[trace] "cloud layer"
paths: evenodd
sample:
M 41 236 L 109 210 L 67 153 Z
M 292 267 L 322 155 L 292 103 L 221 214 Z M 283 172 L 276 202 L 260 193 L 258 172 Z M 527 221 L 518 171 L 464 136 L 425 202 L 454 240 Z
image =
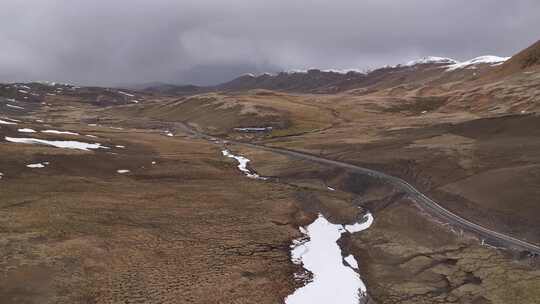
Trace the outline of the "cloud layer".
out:
M 508 56 L 540 39 L 537 30 L 540 26 L 540 0 L 499 1 L 495 0 L 410 0 L 406 1 L 396 0 L 227 0 L 92 0 L 4 0 L 0 12 L 0 81 L 50 80 L 103 85 L 160 81 L 207 84 L 229 79 L 238 73 L 273 71 L 313 67 L 326 68 L 367 68 L 399 63 L 427 55 L 452 57 L 461 60 L 485 54 Z

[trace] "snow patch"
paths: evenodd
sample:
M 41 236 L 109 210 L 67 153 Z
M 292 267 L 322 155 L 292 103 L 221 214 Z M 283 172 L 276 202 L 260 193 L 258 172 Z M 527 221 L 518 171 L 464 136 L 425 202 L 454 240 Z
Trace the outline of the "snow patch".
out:
M 6 104 L 7 107 L 20 110 L 24 110 L 24 108 L 22 107 L 9 104 Z
M 374 220 L 374 218 L 371 213 L 367 212 L 363 217 L 362 222 L 356 223 L 352 225 L 347 225 L 343 228 L 351 233 L 354 233 L 362 231 L 367 229 L 373 224 Z
M 10 122 L 0 119 L 0 124 L 9 125 L 15 125 L 18 124 L 14 122 Z
M 458 62 L 449 66 L 446 70 L 451 71 L 458 69 L 465 68 L 480 64 L 490 64 L 491 66 L 495 66 L 503 63 L 509 59 L 511 58 L 509 57 L 501 57 L 489 55 L 485 56 L 483 56 L 477 57 L 467 61 L 462 62 Z
M 345 258 L 342 257 L 341 249 L 337 243 L 341 236 L 346 231 L 343 225 L 333 224 L 328 221 L 320 214 L 315 221 L 306 227 L 299 229 L 305 237 L 294 241 L 291 247 L 291 258 L 293 263 L 300 265 L 313 274 L 312 280 L 285 299 L 286 304 L 348 303 L 357 304 L 366 295 L 367 289 L 356 270 L 358 264 L 355 258 L 350 255 Z M 301 275 L 295 275 L 299 277 L 306 277 Z
M 125 92 L 122 91 L 118 91 L 118 93 L 129 97 L 134 97 L 135 95 Z
M 44 133 L 53 134 L 57 134 L 74 135 L 81 135 L 79 134 L 74 132 L 66 131 L 50 130 L 45 130 L 40 132 Z
M 27 144 L 34 144 L 51 146 L 59 148 L 74 149 L 88 151 L 91 149 L 106 148 L 99 143 L 88 143 L 76 141 L 54 141 L 46 140 L 31 138 L 21 138 L 5 137 L 5 140 L 9 142 Z
M 119 169 L 121 170 L 117 170 L 117 173 L 121 174 L 125 174 L 130 172 L 130 170 L 124 169 Z
M 43 163 L 36 163 L 34 164 L 30 164 L 26 165 L 26 167 L 31 168 L 44 168 L 45 166 L 45 164 Z
M 459 62 L 455 60 L 450 58 L 442 57 L 431 56 L 427 56 L 422 58 L 415 60 L 410 61 L 405 64 L 405 66 L 412 66 L 420 64 L 455 64 Z
M 18 129 L 18 132 L 27 133 L 35 133 L 36 131 L 32 129 L 28 128 L 21 128 L 23 129 Z
M 247 177 L 257 179 L 266 180 L 267 178 L 259 176 L 258 174 L 254 173 L 251 172 L 247 167 L 247 165 L 250 160 L 242 156 L 240 156 L 234 155 L 227 150 L 223 150 L 221 155 L 231 158 L 233 158 L 238 161 L 238 169 L 246 175 Z
M 306 69 L 294 69 L 283 72 L 286 74 L 306 74 L 310 72 L 308 71 L 312 71 L 316 70 L 327 73 L 333 73 L 340 74 L 344 75 L 349 73 L 366 74 L 367 74 L 366 70 L 362 70 L 353 68 L 343 69 L 323 69 L 313 68 L 310 68 Z

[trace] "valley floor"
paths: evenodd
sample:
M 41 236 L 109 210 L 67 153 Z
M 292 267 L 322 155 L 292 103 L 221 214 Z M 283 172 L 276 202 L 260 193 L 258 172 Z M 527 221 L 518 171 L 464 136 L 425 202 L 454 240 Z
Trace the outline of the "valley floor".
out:
M 540 303 L 540 272 L 537 259 L 519 251 L 492 248 L 499 245 L 456 228 L 425 212 L 407 195 L 382 180 L 348 170 L 218 140 L 207 140 L 191 133 L 181 124 L 218 137 L 299 151 L 374 169 L 402 178 L 462 217 L 535 244 L 540 244 L 539 202 L 540 162 L 540 117 L 535 114 L 484 115 L 463 110 L 444 111 L 444 103 L 392 98 L 378 96 L 290 94 L 262 91 L 231 94 L 215 93 L 187 98 L 149 97 L 139 104 L 98 106 L 81 100 L 47 97 L 45 104 L 21 104 L 25 110 L 2 109 L 0 123 L 0 298 L 2 303 L 280 303 L 305 282 L 294 277 L 302 268 L 290 262 L 290 242 L 302 236 L 297 227 L 309 225 L 321 214 L 332 224 L 355 224 L 367 210 L 376 217 L 369 230 L 344 234 L 338 242 L 344 255 L 354 255 L 372 303 Z M 266 180 L 249 178 L 237 168 L 237 161 L 221 153 L 225 149 L 250 159 L 248 168 Z M 256 121 L 276 128 L 265 134 L 236 132 L 233 127 L 252 127 Z

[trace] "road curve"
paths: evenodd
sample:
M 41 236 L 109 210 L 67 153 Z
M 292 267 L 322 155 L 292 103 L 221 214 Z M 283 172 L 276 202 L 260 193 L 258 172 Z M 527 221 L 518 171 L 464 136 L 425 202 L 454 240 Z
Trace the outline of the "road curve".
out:
M 406 193 L 419 204 L 421 208 L 433 215 L 449 223 L 478 234 L 481 238 L 497 242 L 501 246 L 514 249 L 526 251 L 540 256 L 540 246 L 535 245 L 508 235 L 494 231 L 465 219 L 446 209 L 422 193 L 404 180 L 381 172 L 340 161 L 333 160 L 297 151 L 256 144 L 225 140 L 230 143 L 256 149 L 267 151 L 301 159 L 350 170 L 350 171 L 368 175 L 373 177 L 382 179 Z M 182 124 L 181 128 L 193 134 L 209 140 L 215 140 L 216 138 L 196 131 Z

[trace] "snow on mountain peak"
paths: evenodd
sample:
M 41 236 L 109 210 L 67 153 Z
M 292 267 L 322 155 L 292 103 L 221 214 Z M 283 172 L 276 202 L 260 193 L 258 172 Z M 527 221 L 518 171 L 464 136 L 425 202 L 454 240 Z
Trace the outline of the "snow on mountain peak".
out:
M 410 61 L 405 64 L 405 66 L 412 66 L 420 64 L 454 64 L 459 63 L 455 60 L 450 58 L 442 57 L 431 56 L 427 56 L 422 58 L 415 60 Z
M 340 74 L 344 75 L 349 73 L 366 74 L 366 71 L 364 70 L 357 69 L 353 68 L 339 69 L 327 69 L 313 68 L 309 68 L 307 69 L 294 69 L 286 71 L 284 71 L 284 73 L 289 74 L 306 74 L 310 72 L 311 71 L 317 71 L 327 73 L 333 73 Z
M 402 67 L 412 67 L 417 65 L 432 64 L 442 65 L 448 71 L 464 68 L 475 68 L 474 65 L 483 64 L 488 64 L 492 66 L 495 66 L 503 63 L 511 57 L 502 57 L 490 55 L 481 56 L 462 62 L 447 57 L 427 56 L 414 60 L 412 60 L 404 64 L 392 65 L 386 65 L 378 69 L 390 69 Z M 309 68 L 307 69 L 293 69 L 281 72 L 285 74 L 307 74 L 311 71 L 318 71 L 328 73 L 335 73 L 344 75 L 350 73 L 364 74 L 365 75 L 370 73 L 370 70 L 363 70 L 351 68 L 352 69 L 327 69 Z M 242 74 L 242 77 L 246 77 L 255 78 L 261 76 L 275 76 L 275 74 L 265 73 L 257 75 L 250 73 Z
M 475 65 L 480 64 L 489 64 L 493 66 L 504 63 L 504 62 L 510 58 L 511 57 L 502 57 L 490 55 L 485 55 L 487 56 L 482 56 L 474 58 L 470 60 L 462 62 L 458 62 L 449 66 L 447 69 L 448 71 L 452 71 L 457 69 L 464 68 Z

